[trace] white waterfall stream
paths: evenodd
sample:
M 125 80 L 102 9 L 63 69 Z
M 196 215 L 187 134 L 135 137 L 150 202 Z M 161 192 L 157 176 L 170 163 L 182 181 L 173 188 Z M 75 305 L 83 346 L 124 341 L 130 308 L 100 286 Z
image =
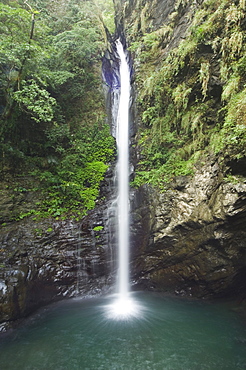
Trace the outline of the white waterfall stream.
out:
M 121 42 L 117 39 L 116 44 L 117 51 L 120 61 L 120 95 L 118 107 L 117 120 L 116 139 L 118 152 L 117 171 L 117 186 L 118 190 L 117 195 L 118 241 L 118 258 L 119 262 L 118 267 L 118 289 L 117 300 L 110 306 L 109 315 L 118 318 L 125 318 L 136 314 L 136 304 L 130 299 L 129 280 L 129 212 L 130 208 L 129 201 L 129 112 L 130 92 L 131 88 L 130 81 L 130 71 L 125 51 Z
M 117 173 L 118 185 L 118 200 L 117 204 L 118 228 L 119 260 L 119 268 L 118 272 L 119 282 L 119 293 L 122 299 L 126 299 L 129 289 L 129 212 L 129 133 L 129 111 L 130 89 L 130 73 L 124 50 L 122 44 L 117 40 L 117 51 L 120 58 L 120 96 L 117 120 L 117 129 L 116 136 L 118 151 Z

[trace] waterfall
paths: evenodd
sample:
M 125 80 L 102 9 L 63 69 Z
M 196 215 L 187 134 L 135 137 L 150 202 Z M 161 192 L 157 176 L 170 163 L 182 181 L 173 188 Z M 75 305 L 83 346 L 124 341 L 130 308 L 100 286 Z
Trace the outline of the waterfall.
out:
M 119 295 L 121 299 L 125 299 L 127 297 L 129 290 L 129 187 L 128 183 L 129 181 L 129 112 L 130 90 L 130 72 L 123 46 L 119 40 L 116 43 L 117 50 L 120 60 L 120 95 L 117 119 L 117 126 L 116 137 L 118 152 L 117 170 L 118 190 L 117 214 L 118 220 L 118 235 L 119 257 L 119 268 L 118 272 L 119 284 Z
M 129 201 L 129 108 L 131 84 L 130 83 L 130 69 L 128 64 L 127 57 L 122 44 L 119 39 L 116 42 L 117 56 L 119 59 L 120 64 L 119 69 L 119 81 L 120 93 L 118 103 L 118 107 L 116 125 L 116 138 L 118 155 L 116 175 L 117 191 L 117 222 L 118 238 L 117 242 L 118 246 L 118 287 L 117 298 L 112 304 L 108 306 L 108 317 L 116 319 L 128 319 L 129 317 L 138 315 L 139 309 L 138 305 L 133 300 L 130 296 L 129 281 L 129 212 L 130 208 Z

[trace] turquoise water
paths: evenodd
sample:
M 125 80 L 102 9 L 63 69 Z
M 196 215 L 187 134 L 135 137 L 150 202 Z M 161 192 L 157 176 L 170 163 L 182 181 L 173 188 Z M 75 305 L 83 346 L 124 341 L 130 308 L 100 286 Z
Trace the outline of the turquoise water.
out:
M 45 309 L 26 321 L 24 325 L 11 333 L 0 337 L 0 370 L 16 370 L 20 369 L 37 370 L 41 369 L 50 370 L 71 370 L 75 369 L 88 370 L 112 369 L 135 370 L 201 370 L 205 369 L 214 370 L 223 370 L 246 369 L 246 326 L 241 317 L 224 305 L 207 303 L 197 301 L 166 297 L 157 294 L 137 293 L 134 297 L 141 309 L 138 317 L 126 320 L 113 320 L 108 318 L 106 312 L 111 298 L 103 298 L 83 300 L 77 299 L 63 302 Z

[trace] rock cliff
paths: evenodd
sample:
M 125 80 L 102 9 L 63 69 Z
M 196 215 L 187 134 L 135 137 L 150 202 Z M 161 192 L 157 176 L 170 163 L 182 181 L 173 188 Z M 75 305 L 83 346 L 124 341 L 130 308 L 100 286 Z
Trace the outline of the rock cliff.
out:
M 179 177 L 174 179 L 168 190 L 162 193 L 157 191 L 150 187 L 146 187 L 144 191 L 147 200 L 142 214 L 145 221 L 145 241 L 137 246 L 134 251 L 133 262 L 133 279 L 136 285 L 149 289 L 154 289 L 171 292 L 177 294 L 200 297 L 204 298 L 233 296 L 241 299 L 245 299 L 246 253 L 246 233 L 245 226 L 246 204 L 246 180 L 234 184 L 223 181 L 218 163 L 212 160 L 197 168 L 193 178 Z
M 213 1 L 161 1 L 136 0 L 132 1 L 117 1 L 117 21 L 125 30 L 129 48 L 134 60 L 136 101 L 140 134 L 136 136 L 138 155 L 136 170 L 145 180 L 138 182 L 138 200 L 133 217 L 135 221 L 135 230 L 133 230 L 132 277 L 136 286 L 196 297 L 226 297 L 231 296 L 246 299 L 246 233 L 245 229 L 246 213 L 246 171 L 245 143 L 245 116 L 240 112 L 242 106 L 234 103 L 243 88 L 244 74 L 237 76 L 241 84 L 227 95 L 234 70 L 239 67 L 243 57 L 242 49 L 234 54 L 232 50 L 225 51 L 225 42 L 230 43 L 235 34 L 245 35 L 245 4 L 239 1 L 217 3 Z M 180 162 L 191 161 L 191 173 L 179 171 Z M 208 66 L 207 81 L 203 80 L 204 65 Z M 173 137 L 167 136 L 167 131 L 182 143 L 177 145 Z M 228 69 L 228 73 L 224 77 L 223 68 Z M 242 136 L 235 133 L 240 128 Z M 219 143 L 214 145 L 214 135 Z M 237 21 L 231 14 L 238 15 Z M 235 118 L 231 118 L 231 109 Z M 234 133 L 231 137 L 231 126 Z
M 107 203 L 103 201 L 98 203 L 97 207 L 81 220 L 77 221 L 73 219 L 68 220 L 40 219 L 33 217 L 29 217 L 13 222 L 13 213 L 18 214 L 22 211 L 32 208 L 33 204 L 38 200 L 37 195 L 33 196 L 28 191 L 19 193 L 8 189 L 10 183 L 3 182 L 0 203 L 0 217 L 2 226 L 0 232 L 0 331 L 4 331 L 16 321 L 28 315 L 43 305 L 62 299 L 78 296 L 85 296 L 98 294 L 108 290 L 112 285 L 112 262 L 115 257 L 108 248 L 108 236 L 102 225 L 106 224 Z M 109 186 L 105 181 L 105 188 L 109 190 Z

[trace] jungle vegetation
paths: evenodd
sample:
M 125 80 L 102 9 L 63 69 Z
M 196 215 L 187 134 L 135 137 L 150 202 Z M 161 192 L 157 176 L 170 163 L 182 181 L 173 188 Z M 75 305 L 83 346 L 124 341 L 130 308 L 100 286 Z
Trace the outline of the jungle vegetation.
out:
M 229 161 L 245 158 L 246 150 L 246 2 L 242 0 L 206 0 L 200 1 L 176 0 L 167 21 L 156 29 L 152 22 L 151 9 L 154 4 L 139 0 L 136 9 L 128 20 L 126 27 L 136 67 L 135 73 L 138 101 L 138 108 L 142 124 L 139 131 L 138 142 L 141 158 L 133 185 L 138 186 L 148 182 L 163 189 L 175 176 L 192 175 L 195 165 L 212 156 L 218 159 L 222 167 Z M 181 34 L 176 31 L 182 27 Z M 183 24 L 187 24 L 184 32 Z
M 105 106 L 101 86 L 101 58 L 107 46 L 105 26 L 114 33 L 114 10 L 112 1 L 94 0 L 5 0 L 0 2 L 0 167 L 2 179 L 8 184 L 8 179 L 15 179 L 14 190 L 18 192 L 38 192 L 42 194 L 41 199 L 30 212 L 18 216 L 22 218 L 30 214 L 56 217 L 81 216 L 94 207 L 99 194 L 100 185 L 110 162 L 115 155 L 115 143 L 105 122 Z M 176 176 L 192 175 L 195 166 L 208 157 L 216 157 L 222 166 L 230 160 L 239 160 L 246 157 L 246 0 L 200 0 L 176 0 L 167 21 L 158 28 L 152 23 L 151 8 L 155 6 L 155 1 L 137 0 L 133 11 L 125 24 L 129 48 L 134 59 L 137 105 L 141 123 L 137 136 L 137 145 L 140 157 L 133 186 L 149 183 L 162 189 Z M 184 35 L 176 31 L 182 22 L 187 24 Z M 127 9 L 133 2 L 125 1 L 123 8 Z
M 105 120 L 105 108 L 101 80 L 101 58 L 107 46 L 105 27 L 114 32 L 113 1 L 47 0 L 5 0 L 0 2 L 0 31 L 1 35 L 0 50 L 0 165 L 1 177 L 7 187 L 13 187 L 16 192 L 39 192 L 41 196 L 40 200 L 29 213 L 18 215 L 22 218 L 30 214 L 55 217 L 66 216 L 81 216 L 94 206 L 99 193 L 100 184 L 115 153 L 115 144 Z

